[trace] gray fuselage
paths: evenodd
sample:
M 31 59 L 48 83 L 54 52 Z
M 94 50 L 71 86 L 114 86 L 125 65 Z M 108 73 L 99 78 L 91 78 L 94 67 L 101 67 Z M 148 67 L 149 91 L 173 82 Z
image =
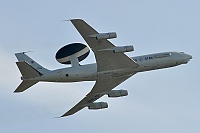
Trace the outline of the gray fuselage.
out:
M 166 52 L 162 53 L 159 53 L 146 55 L 133 57 L 131 58 L 139 65 L 138 67 L 133 69 L 113 70 L 105 71 L 101 72 L 97 72 L 97 63 L 82 65 L 75 67 L 64 68 L 51 71 L 47 73 L 46 73 L 40 77 L 37 77 L 33 79 L 28 79 L 30 80 L 34 80 L 50 82 L 71 82 L 90 81 L 94 81 L 98 79 L 99 78 L 105 77 L 109 77 L 111 78 L 117 76 L 122 76 L 126 75 L 135 74 L 139 72 L 141 72 L 159 69 L 177 66 L 183 64 L 185 64 L 193 57 L 189 55 L 182 52 Z

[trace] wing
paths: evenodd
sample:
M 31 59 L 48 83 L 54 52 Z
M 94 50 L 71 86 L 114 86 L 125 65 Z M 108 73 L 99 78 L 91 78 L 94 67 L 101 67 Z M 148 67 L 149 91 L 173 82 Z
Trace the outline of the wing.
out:
M 101 79 L 97 80 L 92 90 L 77 104 L 67 112 L 60 117 L 63 117 L 68 116 L 73 114 L 77 112 L 85 107 L 87 107 L 88 104 L 92 103 L 104 95 L 106 94 L 101 94 L 101 93 L 112 90 L 114 88 L 120 84 L 133 75 L 134 74 L 129 74 L 131 75 L 127 75 L 122 77 L 111 78 L 105 79 Z
M 106 49 L 115 47 L 113 44 L 106 39 L 102 40 L 97 40 L 96 38 L 90 37 L 89 36 L 96 34 L 98 34 L 99 33 L 84 21 L 80 19 L 72 19 L 74 20 L 70 20 L 75 27 L 87 43 L 93 51 L 94 52 L 97 64 L 97 71 L 100 72 L 98 71 L 112 70 L 130 68 L 135 68 L 139 65 L 137 63 L 123 53 L 114 53 L 111 51 L 101 51 L 102 49 Z
M 98 40 L 95 38 L 89 36 L 93 35 L 99 33 L 95 30 L 84 21 L 80 19 L 72 19 L 74 20 L 70 20 L 75 27 L 93 51 L 94 52 L 97 64 L 97 72 L 113 70 L 122 69 L 132 69 L 137 67 L 138 65 L 137 63 L 123 53 L 115 53 L 108 51 L 103 51 L 101 50 L 115 47 L 112 43 L 105 39 L 103 40 Z M 87 106 L 95 101 L 104 95 L 106 91 L 107 92 L 111 90 L 133 75 L 134 73 L 129 74 L 125 74 L 122 76 L 115 77 L 109 78 L 102 77 L 97 80 L 92 90 L 77 104 L 71 109 L 63 115 L 60 117 L 68 116 L 73 114 Z

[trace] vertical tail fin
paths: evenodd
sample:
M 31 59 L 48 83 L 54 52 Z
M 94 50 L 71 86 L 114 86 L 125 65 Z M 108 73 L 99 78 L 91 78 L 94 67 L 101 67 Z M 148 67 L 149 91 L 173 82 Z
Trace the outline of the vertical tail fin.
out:
M 34 80 L 34 78 L 42 76 L 44 74 L 49 72 L 50 70 L 47 69 L 43 67 L 36 62 L 32 59 L 29 57 L 23 52 L 24 53 L 17 53 L 15 54 L 19 62 L 16 62 L 17 65 L 22 75 L 22 80 L 23 80 L 22 82 L 17 88 L 14 92 L 22 92 L 24 91 L 35 84 L 39 82 L 38 80 Z
M 49 73 L 47 72 L 51 71 L 43 67 L 35 61 L 29 57 L 23 52 L 21 53 L 16 53 L 15 55 L 17 58 L 19 62 L 26 62 L 35 69 L 41 73 L 44 74 L 45 73 Z
M 23 79 L 29 79 L 41 76 L 43 74 L 41 73 L 33 68 L 33 67 L 28 64 L 29 63 L 23 62 L 16 62 L 17 65 L 23 77 Z

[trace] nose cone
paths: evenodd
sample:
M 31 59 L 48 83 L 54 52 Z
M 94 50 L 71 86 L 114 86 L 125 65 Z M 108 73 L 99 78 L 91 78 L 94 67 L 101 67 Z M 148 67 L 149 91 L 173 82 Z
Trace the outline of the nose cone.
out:
M 188 54 L 186 54 L 184 53 L 182 57 L 183 63 L 183 64 L 187 64 L 190 60 L 191 58 L 192 60 L 192 56 Z
M 193 58 L 191 55 L 187 54 L 185 55 L 188 57 L 185 57 L 189 60 Z

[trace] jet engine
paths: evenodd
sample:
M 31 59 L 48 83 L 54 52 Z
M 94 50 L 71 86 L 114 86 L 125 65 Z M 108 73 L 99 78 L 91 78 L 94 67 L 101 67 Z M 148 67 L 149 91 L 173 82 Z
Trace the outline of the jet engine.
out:
M 111 32 L 107 33 L 102 33 L 91 35 L 89 35 L 89 37 L 93 37 L 97 39 L 97 40 L 110 39 L 118 37 L 117 36 L 116 32 Z
M 113 52 L 116 53 L 121 53 L 134 51 L 134 47 L 132 46 L 123 46 L 121 47 L 117 47 L 113 48 Z
M 107 92 L 108 97 L 118 97 L 127 96 L 128 95 L 128 91 L 126 90 L 111 90 L 108 94 Z
M 96 102 L 92 103 L 88 105 L 88 109 L 96 110 L 97 109 L 101 109 L 108 108 L 108 104 L 105 102 Z
M 97 51 L 111 51 L 115 53 L 121 53 L 134 51 L 134 47 L 130 45 L 131 46 L 125 46 L 113 47 L 106 49 L 102 49 Z

